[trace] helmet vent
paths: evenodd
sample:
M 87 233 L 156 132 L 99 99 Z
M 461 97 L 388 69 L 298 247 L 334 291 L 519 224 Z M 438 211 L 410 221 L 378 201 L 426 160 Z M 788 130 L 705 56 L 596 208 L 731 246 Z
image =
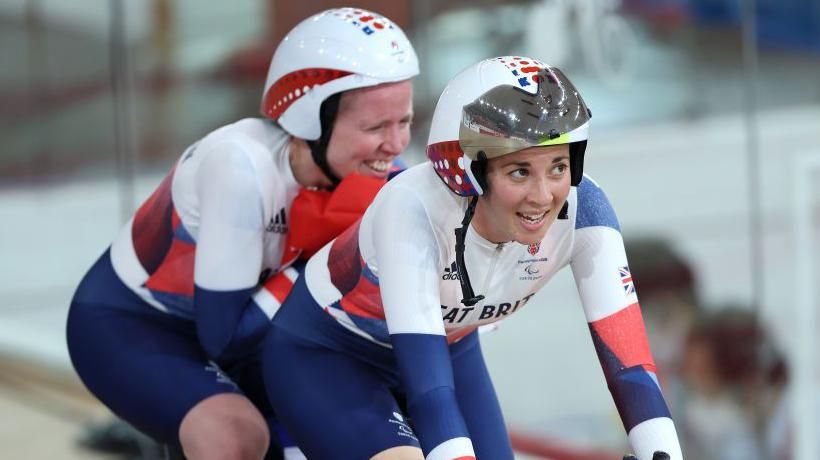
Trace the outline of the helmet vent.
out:
M 296 101 L 310 92 L 312 88 L 346 76 L 351 74 L 351 72 L 333 69 L 310 68 L 298 70 L 284 75 L 272 85 L 266 94 L 263 103 L 263 112 L 272 119 L 276 120 Z

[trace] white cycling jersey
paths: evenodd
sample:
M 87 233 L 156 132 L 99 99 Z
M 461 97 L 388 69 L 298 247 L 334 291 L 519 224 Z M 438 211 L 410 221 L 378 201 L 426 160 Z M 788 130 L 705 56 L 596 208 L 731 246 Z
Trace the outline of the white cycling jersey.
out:
M 468 200 L 454 194 L 444 187 L 428 163 L 406 170 L 387 185 L 364 215 L 359 226 L 348 231 L 313 257 L 306 268 L 306 284 L 319 304 L 331 307 L 328 311 L 344 326 L 375 342 L 388 345 L 387 333 L 422 333 L 447 335 L 451 342 L 465 335 L 480 325 L 495 322 L 522 309 L 536 292 L 559 270 L 568 265 L 572 266 L 588 319 L 593 322 L 638 303 L 628 270 L 621 236 L 611 211 L 609 225 L 576 229 L 588 216 L 578 216 L 578 188 L 572 188 L 568 200 L 567 219 L 557 219 L 540 244 L 527 246 L 516 242 L 494 243 L 486 240 L 469 227 L 466 238 L 465 263 L 476 293 L 484 295 L 485 299 L 471 308 L 461 304 L 462 294 L 455 266 L 455 229 L 460 226 Z M 588 177 L 579 189 L 597 200 L 602 192 Z M 353 280 L 348 265 L 361 257 L 360 279 Z M 349 250 L 350 238 L 357 238 L 357 254 Z M 386 323 L 360 322 L 359 318 L 386 319 Z
M 260 119 L 244 119 L 214 131 L 187 149 L 155 192 L 140 208 L 112 244 L 111 257 L 117 275 L 146 302 L 162 311 L 189 318 L 194 316 L 194 286 L 211 291 L 235 291 L 255 287 L 264 278 L 288 265 L 298 255 L 286 250 L 290 206 L 301 188 L 294 177 L 288 159 L 289 135 L 274 123 Z
M 537 291 L 565 266 L 571 267 L 598 355 L 633 447 L 641 458 L 651 458 L 654 450 L 670 451 L 674 460 L 682 458 L 674 426 L 661 395 L 617 218 L 603 191 L 587 176 L 569 193 L 566 219 L 556 219 L 539 245 L 525 245 L 514 242 L 496 243 L 485 240 L 470 227 L 466 235 L 464 261 L 476 294 L 485 298 L 472 307 L 461 304 L 462 294 L 455 265 L 455 229 L 460 227 L 469 199 L 455 195 L 440 181 L 429 161 L 409 169 L 390 181 L 379 193 L 360 221 L 312 257 L 305 270 L 305 282 L 316 302 L 342 326 L 380 346 L 391 347 L 391 335 L 444 335 L 451 344 L 481 326 L 495 322 L 522 310 Z M 468 458 L 473 449 L 460 437 L 443 442 L 436 450 L 458 453 Z M 425 358 L 410 367 L 423 373 Z M 290 331 L 308 338 L 316 331 Z

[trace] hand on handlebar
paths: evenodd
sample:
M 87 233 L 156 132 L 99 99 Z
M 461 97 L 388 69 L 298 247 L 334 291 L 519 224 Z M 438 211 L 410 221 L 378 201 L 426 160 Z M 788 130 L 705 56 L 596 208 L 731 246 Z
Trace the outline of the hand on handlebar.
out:
M 656 451 L 653 455 L 652 460 L 668 460 L 671 458 L 670 457 L 667 453 L 659 451 Z M 627 455 L 623 457 L 623 460 L 639 460 L 633 455 Z

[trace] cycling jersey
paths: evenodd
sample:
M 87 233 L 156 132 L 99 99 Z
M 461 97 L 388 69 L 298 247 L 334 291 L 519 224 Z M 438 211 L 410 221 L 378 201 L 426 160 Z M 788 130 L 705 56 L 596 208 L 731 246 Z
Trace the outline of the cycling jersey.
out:
M 289 164 L 288 151 L 290 136 L 275 124 L 261 119 L 245 119 L 216 130 L 187 149 L 155 192 L 139 209 L 112 244 L 111 255 L 113 266 L 120 279 L 147 303 L 164 312 L 196 320 L 202 344 L 213 359 L 246 349 L 249 341 L 259 341 L 266 331 L 274 310 L 261 308 L 250 300 L 252 292 L 261 280 L 281 270 L 299 255 L 286 249 L 288 218 L 292 201 L 301 188 L 294 177 Z
M 67 330 L 68 346 L 73 365 L 88 388 L 115 413 L 157 440 L 176 443 L 180 423 L 192 407 L 212 395 L 238 392 L 248 397 L 265 416 L 270 414 L 259 367 L 260 342 L 270 327 L 270 319 L 290 292 L 304 265 L 300 255 L 321 246 L 359 218 L 384 180 L 351 174 L 332 191 L 309 190 L 296 183 L 288 159 L 290 136 L 269 120 L 247 119 L 216 130 L 186 150 L 164 180 L 130 220 L 117 239 L 86 274 L 72 299 Z M 259 288 L 260 281 L 267 279 L 264 290 Z M 317 232 L 317 221 L 324 226 Z
M 498 321 L 526 308 L 534 294 L 562 267 L 571 266 L 598 356 L 635 453 L 649 459 L 655 449 L 670 452 L 674 460 L 681 458 L 675 429 L 658 385 L 633 281 L 628 266 L 617 218 L 603 191 L 587 176 L 569 193 L 566 217 L 555 221 L 539 244 L 491 243 L 469 228 L 466 238 L 465 264 L 477 293 L 486 297 L 473 306 L 464 306 L 455 263 L 455 229 L 460 226 L 468 201 L 443 187 L 429 162 L 404 171 L 381 191 L 360 222 L 319 251 L 306 265 L 305 283 L 316 304 L 334 319 L 337 326 L 360 337 L 375 350 L 392 348 L 414 426 L 424 453 L 431 459 L 473 458 L 476 454 L 460 406 L 449 367 L 448 344 L 454 344 L 480 326 Z M 301 315 L 288 299 L 273 324 L 290 334 L 335 350 L 347 347 L 325 327 L 312 327 L 310 321 L 293 319 Z M 367 354 L 359 344 L 345 348 L 346 354 Z

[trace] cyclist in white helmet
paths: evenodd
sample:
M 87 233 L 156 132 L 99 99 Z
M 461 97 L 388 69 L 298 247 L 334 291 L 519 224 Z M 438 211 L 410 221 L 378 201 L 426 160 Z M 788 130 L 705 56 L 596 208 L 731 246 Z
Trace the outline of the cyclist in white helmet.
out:
M 187 148 L 166 177 L 82 280 L 72 301 L 67 328 L 68 344 L 73 365 L 88 388 L 116 414 L 160 442 L 179 445 L 188 459 L 262 459 L 272 441 L 265 417 L 269 411 L 258 365 L 261 341 L 280 302 L 284 299 L 297 273 L 291 266 L 310 245 L 321 245 L 335 235 L 303 223 L 323 217 L 324 205 L 345 202 L 344 214 L 361 213 L 369 200 L 362 190 L 376 190 L 386 181 L 394 160 L 408 144 L 412 112 L 412 78 L 418 74 L 418 59 L 403 31 L 386 17 L 361 9 L 343 8 L 324 11 L 301 22 L 284 38 L 273 55 L 261 105 L 265 119 L 245 119 L 217 129 Z M 277 292 L 254 297 L 267 278 L 279 279 Z M 305 196 L 306 203 L 301 224 L 294 221 L 298 201 Z M 353 190 L 354 203 L 336 194 Z M 271 448 L 270 459 L 282 455 Z
M 427 151 L 429 161 L 408 169 L 383 187 L 360 221 L 314 255 L 273 322 L 263 353 L 265 384 L 274 409 L 309 459 L 513 459 L 501 410 L 481 354 L 477 329 L 531 307 L 531 297 L 565 266 L 572 270 L 603 371 L 633 448 L 640 460 L 660 458 L 682 459 L 676 430 L 659 387 L 616 216 L 602 189 L 582 172 L 591 113 L 570 80 L 559 70 L 531 58 L 509 56 L 485 60 L 468 68 L 451 80 L 438 101 L 433 117 Z M 554 368 L 556 378 L 561 378 L 561 368 Z

